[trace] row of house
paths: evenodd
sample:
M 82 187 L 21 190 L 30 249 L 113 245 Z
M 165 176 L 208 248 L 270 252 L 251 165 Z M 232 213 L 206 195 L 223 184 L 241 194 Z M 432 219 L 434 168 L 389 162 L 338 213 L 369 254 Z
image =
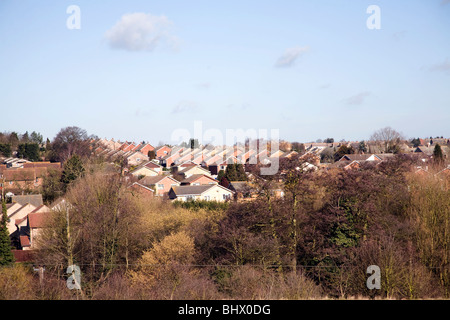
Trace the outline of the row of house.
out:
M 7 203 L 7 215 L 8 219 L 6 224 L 12 241 L 13 247 L 18 250 L 31 250 L 36 248 L 36 240 L 44 225 L 45 220 L 50 213 L 51 209 L 43 204 L 42 195 L 40 194 L 35 194 L 33 195 L 22 195 L 12 196 L 11 203 Z
M 160 197 L 165 197 L 171 200 L 178 200 L 182 201 L 204 199 L 202 200 L 221 201 L 225 201 L 233 198 L 233 191 L 219 185 L 218 181 L 213 177 L 210 171 L 201 166 L 189 161 L 183 163 L 169 171 L 165 170 L 161 165 L 153 161 L 149 161 L 134 169 L 129 174 L 131 179 L 136 180 L 130 187 L 151 196 Z
M 60 162 L 50 163 L 52 162 L 31 162 L 25 161 L 19 166 L 8 166 L 8 162 L 0 164 L 0 194 L 5 194 L 9 192 L 15 194 L 19 194 L 25 192 L 30 192 L 37 191 L 42 184 L 44 179 L 47 175 L 49 170 L 62 170 L 62 166 Z
M 208 145 L 204 146 L 200 145 L 195 148 L 191 148 L 179 146 L 172 147 L 165 145 L 155 148 L 146 143 L 144 146 L 148 146 L 148 151 L 154 151 L 155 160 L 163 167 L 170 168 L 179 165 L 188 161 L 209 169 L 213 174 L 217 171 L 226 169 L 226 165 L 232 163 L 257 163 L 257 161 L 270 161 L 270 159 L 284 157 L 296 154 L 295 151 L 284 152 L 280 150 L 275 150 L 272 152 L 265 146 L 263 147 L 238 145 L 234 146 L 216 146 Z M 133 143 L 127 142 L 122 143 L 111 140 L 102 139 L 99 144 L 103 146 L 96 149 L 96 154 L 108 157 L 121 156 L 131 160 L 130 165 L 139 165 L 150 159 L 142 160 L 146 153 L 141 151 L 142 145 L 137 145 Z M 139 161 L 130 158 L 133 154 L 138 152 L 140 157 Z

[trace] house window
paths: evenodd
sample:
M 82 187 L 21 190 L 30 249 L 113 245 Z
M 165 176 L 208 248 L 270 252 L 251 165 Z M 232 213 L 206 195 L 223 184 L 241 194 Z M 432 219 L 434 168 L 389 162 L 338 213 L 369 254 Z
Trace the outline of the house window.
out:
M 194 200 L 195 197 L 192 195 L 188 195 L 187 197 L 186 195 L 186 200 L 189 201 L 190 200 Z
M 224 194 L 223 195 L 223 200 L 227 200 L 230 199 L 230 195 Z
M 209 201 L 210 200 L 210 196 L 208 195 L 206 196 L 204 196 L 204 200 Z
M 164 184 L 157 184 L 157 187 L 159 190 L 164 189 Z
M 142 160 L 139 158 L 137 158 L 136 161 L 139 162 Z

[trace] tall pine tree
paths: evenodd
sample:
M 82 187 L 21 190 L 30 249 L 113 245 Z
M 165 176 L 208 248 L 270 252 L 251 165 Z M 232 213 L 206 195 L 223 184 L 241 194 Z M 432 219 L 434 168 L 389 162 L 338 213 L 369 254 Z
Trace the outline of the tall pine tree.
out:
M 11 250 L 12 248 L 8 230 L 6 225 L 7 221 L 7 212 L 6 203 L 2 200 L 2 217 L 0 225 L 0 266 L 4 266 L 11 265 L 14 261 L 14 256 Z
M 442 165 L 444 161 L 444 157 L 441 146 L 438 144 L 436 144 L 433 153 L 433 158 L 436 165 Z

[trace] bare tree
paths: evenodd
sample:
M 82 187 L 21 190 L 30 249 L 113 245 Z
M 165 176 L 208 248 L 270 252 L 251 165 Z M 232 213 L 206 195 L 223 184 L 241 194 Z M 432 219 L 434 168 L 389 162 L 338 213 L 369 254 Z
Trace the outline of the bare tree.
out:
M 61 129 L 55 137 L 52 143 L 52 148 L 53 154 L 52 156 L 53 160 L 64 162 L 73 155 L 76 154 L 82 157 L 88 156 L 90 153 L 90 138 L 85 130 L 75 126 L 72 126 Z
M 399 146 L 400 142 L 404 139 L 403 135 L 390 127 L 386 127 L 376 131 L 371 135 L 370 139 L 374 144 L 382 149 L 382 152 L 389 153 L 397 153 L 399 150 Z

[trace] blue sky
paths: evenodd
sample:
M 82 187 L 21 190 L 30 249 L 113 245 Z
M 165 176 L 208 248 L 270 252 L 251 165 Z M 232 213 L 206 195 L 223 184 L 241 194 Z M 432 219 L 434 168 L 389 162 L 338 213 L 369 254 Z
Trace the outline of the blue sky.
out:
M 389 125 L 408 137 L 450 136 L 450 0 L 366 1 L 361 0 L 277 1 L 160 1 L 62 1 L 19 1 L 1 0 L 0 8 L 0 131 L 36 131 L 52 139 L 61 128 L 74 125 L 100 137 L 134 141 L 169 142 L 172 131 L 181 128 L 193 131 L 194 121 L 203 121 L 203 129 L 218 129 L 225 133 L 225 129 L 279 129 L 280 138 L 291 141 L 313 141 L 326 138 L 357 140 L 368 139 L 375 130 Z M 371 4 L 380 7 L 381 29 L 370 30 L 365 22 L 372 15 L 365 11 Z M 65 11 L 71 4 L 80 7 L 80 29 L 68 29 L 66 23 L 71 14 Z

